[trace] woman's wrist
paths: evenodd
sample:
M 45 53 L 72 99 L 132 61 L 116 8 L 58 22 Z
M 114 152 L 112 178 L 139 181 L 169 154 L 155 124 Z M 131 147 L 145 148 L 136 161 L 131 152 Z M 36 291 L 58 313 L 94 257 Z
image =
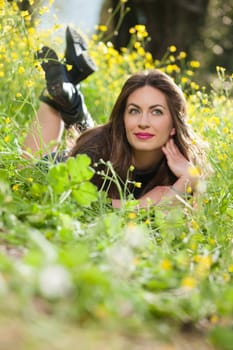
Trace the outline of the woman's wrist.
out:
M 182 176 L 171 186 L 171 190 L 172 190 L 178 194 L 182 195 L 186 195 L 191 193 L 194 191 L 195 185 L 194 179 L 191 178 L 187 176 Z

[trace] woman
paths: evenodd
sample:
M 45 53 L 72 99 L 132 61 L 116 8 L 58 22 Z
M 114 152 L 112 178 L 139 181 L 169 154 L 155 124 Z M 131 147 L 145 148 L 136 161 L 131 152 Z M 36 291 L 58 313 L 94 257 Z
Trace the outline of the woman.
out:
M 92 120 L 86 109 L 83 98 L 77 85 L 78 81 L 69 76 L 64 65 L 58 62 L 56 54 L 51 49 L 45 48 L 39 58 L 45 58 L 45 51 L 48 56 L 47 61 L 41 64 L 46 74 L 47 88 L 40 97 L 43 102 L 39 110 L 36 125 L 40 127 L 40 133 L 35 125 L 25 141 L 25 146 L 34 152 L 42 148 L 44 153 L 48 152 L 48 145 L 53 140 L 58 141 L 62 133 L 64 125 L 78 124 L 87 131 L 81 133 L 68 156 L 75 156 L 82 153 L 86 153 L 90 156 L 93 165 L 98 165 L 97 170 L 92 180 L 98 187 L 107 191 L 114 207 L 121 207 L 119 190 L 114 181 L 104 179 L 103 173 L 107 171 L 106 162 L 110 162 L 122 185 L 122 189 L 127 185 L 127 192 L 133 194 L 139 201 L 140 206 L 148 206 L 148 198 L 151 204 L 158 204 L 162 199 L 171 198 L 176 198 L 177 193 L 185 193 L 194 191 L 197 178 L 190 176 L 190 169 L 193 165 L 203 168 L 204 156 L 202 151 L 193 140 L 193 136 L 187 123 L 186 106 L 184 95 L 177 85 L 165 74 L 160 71 L 156 70 L 134 74 L 125 83 L 114 106 L 108 123 L 92 128 Z M 81 56 L 73 51 L 80 39 L 76 33 L 68 28 L 67 37 L 72 39 L 67 40 L 66 54 L 72 50 L 73 54 L 73 63 L 78 61 Z M 41 134 L 42 144 L 39 142 Z

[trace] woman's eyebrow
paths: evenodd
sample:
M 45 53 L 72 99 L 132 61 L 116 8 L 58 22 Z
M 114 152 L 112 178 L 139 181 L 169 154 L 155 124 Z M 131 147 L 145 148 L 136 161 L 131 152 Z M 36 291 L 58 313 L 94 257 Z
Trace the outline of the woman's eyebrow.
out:
M 164 109 L 165 109 L 167 108 L 163 105 L 159 104 L 154 104 L 156 105 L 149 106 L 149 109 L 152 109 L 156 107 L 160 107 Z M 127 107 L 132 106 L 139 108 L 141 107 L 135 103 L 129 102 L 131 103 L 127 104 Z

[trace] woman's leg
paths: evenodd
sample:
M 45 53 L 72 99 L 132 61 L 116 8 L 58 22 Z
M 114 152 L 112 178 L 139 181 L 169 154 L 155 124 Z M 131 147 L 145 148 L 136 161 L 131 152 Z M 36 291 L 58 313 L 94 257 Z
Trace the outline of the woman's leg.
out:
M 41 103 L 35 119 L 32 124 L 28 134 L 25 139 L 23 145 L 24 153 L 23 153 L 25 157 L 30 157 L 30 154 L 39 155 L 45 155 L 55 151 L 61 139 L 64 128 L 64 123 L 62 120 L 59 112 L 45 103 Z
M 69 126 L 74 125 L 81 131 L 94 126 L 94 123 L 89 113 L 85 104 L 84 98 L 79 89 L 79 83 L 96 70 L 95 64 L 87 54 L 85 43 L 77 32 L 68 27 L 66 33 L 66 48 L 65 55 L 66 63 L 72 65 L 72 70 L 68 73 L 64 64 L 59 61 L 56 52 L 48 47 L 43 47 L 41 51 L 37 53 L 37 58 L 41 60 L 41 65 L 45 73 L 46 87 L 40 96 L 41 104 L 36 117 L 26 138 L 23 145 L 26 156 L 28 148 L 34 155 L 37 151 L 38 155 L 43 155 L 55 150 L 61 138 L 64 127 L 68 128 Z

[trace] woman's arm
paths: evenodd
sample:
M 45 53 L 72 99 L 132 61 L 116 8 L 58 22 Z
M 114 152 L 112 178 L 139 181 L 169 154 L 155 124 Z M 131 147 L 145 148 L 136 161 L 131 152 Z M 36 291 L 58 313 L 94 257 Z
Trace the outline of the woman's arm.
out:
M 34 155 L 38 154 L 43 155 L 47 154 L 56 150 L 57 146 L 61 139 L 62 134 L 64 129 L 64 123 L 60 117 L 60 113 L 45 103 L 41 103 L 36 117 L 32 123 L 31 127 L 28 134 L 25 139 L 23 145 L 24 152 L 23 153 L 25 157 L 29 157 L 31 153 Z
M 138 199 L 137 200 L 139 203 L 139 207 L 143 208 L 144 207 L 148 207 L 148 205 L 156 205 L 160 203 L 161 201 L 166 200 L 176 200 L 178 195 L 182 196 L 182 194 L 185 194 L 189 180 L 186 178 L 181 177 L 172 185 L 174 186 L 157 186 L 142 196 Z M 120 208 L 125 204 L 119 199 L 112 199 L 112 206 L 115 208 Z

